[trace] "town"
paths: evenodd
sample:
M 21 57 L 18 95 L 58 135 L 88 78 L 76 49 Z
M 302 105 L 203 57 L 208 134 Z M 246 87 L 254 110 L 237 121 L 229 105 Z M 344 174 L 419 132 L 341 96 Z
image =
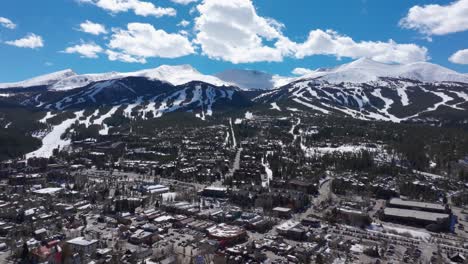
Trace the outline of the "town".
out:
M 418 170 L 417 160 L 401 154 L 388 138 L 397 135 L 399 131 L 382 129 L 385 123 L 348 122 L 307 114 L 297 110 L 294 115 L 284 115 L 275 109 L 265 114 L 249 113 L 237 118 L 218 118 L 207 122 L 179 125 L 166 122 L 162 125 L 144 129 L 136 124 L 128 129 L 86 139 L 77 128 L 70 146 L 54 150 L 53 157 L 9 160 L 0 163 L 0 263 L 11 263 L 291 263 L 465 263 L 468 252 L 468 212 L 465 206 L 468 202 L 468 159 L 449 160 L 451 171 L 437 174 Z M 437 167 L 432 160 L 428 167 Z

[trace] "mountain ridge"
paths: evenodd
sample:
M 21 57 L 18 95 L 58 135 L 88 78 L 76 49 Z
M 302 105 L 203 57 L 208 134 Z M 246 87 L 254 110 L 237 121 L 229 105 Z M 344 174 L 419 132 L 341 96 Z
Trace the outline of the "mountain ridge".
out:
M 217 86 L 236 86 L 245 90 L 272 90 L 299 80 L 314 79 L 334 83 L 348 82 L 353 83 L 365 83 L 378 81 L 380 77 L 401 78 L 431 83 L 438 82 L 457 82 L 468 83 L 468 75 L 428 62 L 418 62 L 407 64 L 390 64 L 382 63 L 366 58 L 363 58 L 331 68 L 318 68 L 300 76 L 280 76 L 257 70 L 239 69 L 230 69 L 211 75 L 206 75 L 189 65 L 162 65 L 156 68 L 147 69 L 131 72 L 114 72 L 83 74 L 76 74 L 71 68 L 31 78 L 23 81 L 6 83 L 0 83 L 0 88 L 16 88 L 38 86 L 48 86 L 48 90 L 67 90 L 83 87 L 93 82 L 130 77 L 143 77 L 153 80 L 158 80 L 170 83 L 174 85 L 181 85 L 193 81 L 200 81 Z

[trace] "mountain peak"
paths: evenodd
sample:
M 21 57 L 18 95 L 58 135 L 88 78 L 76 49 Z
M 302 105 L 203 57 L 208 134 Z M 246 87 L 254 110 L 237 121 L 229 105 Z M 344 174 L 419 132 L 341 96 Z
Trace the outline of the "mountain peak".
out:
M 61 80 L 72 76 L 76 76 L 76 73 L 71 69 L 67 69 L 63 70 L 39 76 L 22 81 L 18 82 L 6 83 L 0 84 L 0 88 L 6 88 L 27 87 L 47 85 L 52 85 Z
M 200 73 L 195 68 L 188 64 L 184 64 L 180 65 L 162 65 L 158 67 L 153 69 L 153 70 L 166 71 L 190 71 Z
M 327 81 L 333 83 L 349 82 L 350 83 L 362 83 L 375 81 L 382 77 L 403 78 L 424 82 L 461 82 L 468 83 L 468 76 L 459 73 L 444 67 L 428 62 L 417 62 L 406 64 L 391 64 L 379 62 L 368 58 L 361 58 L 351 62 L 331 69 L 325 70 L 318 69 L 300 78 L 303 79 L 318 79 Z

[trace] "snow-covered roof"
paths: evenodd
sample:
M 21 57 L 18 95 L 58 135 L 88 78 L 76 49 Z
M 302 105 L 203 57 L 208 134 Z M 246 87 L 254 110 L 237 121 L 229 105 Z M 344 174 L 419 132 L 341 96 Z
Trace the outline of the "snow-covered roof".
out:
M 88 240 L 83 237 L 79 237 L 72 239 L 68 241 L 67 242 L 67 243 L 82 246 L 88 246 L 98 242 L 98 240 Z
M 50 90 L 64 91 L 86 86 L 91 83 L 95 82 L 113 80 L 129 77 L 143 77 L 152 80 L 157 80 L 175 85 L 182 85 L 194 81 L 199 81 L 211 84 L 217 86 L 232 86 L 232 83 L 223 81 L 214 76 L 208 75 L 204 75 L 189 65 L 179 65 L 177 66 L 163 65 L 157 68 L 125 73 L 112 72 L 97 74 L 88 74 L 78 75 L 71 70 L 65 70 L 37 77 L 24 81 L 13 83 L 6 83 L 0 84 L 0 88 L 29 87 L 43 85 L 48 85 Z
M 62 188 L 57 187 L 55 188 L 51 187 L 49 188 L 45 188 L 33 191 L 35 192 L 33 193 L 40 194 L 53 194 L 58 192 L 62 190 Z
M 352 62 L 330 69 L 317 69 L 299 78 L 302 79 L 312 79 L 316 78 L 333 83 L 349 82 L 352 83 L 364 83 L 373 81 L 377 81 L 379 77 L 384 77 L 403 78 L 425 82 L 461 82 L 468 83 L 468 75 L 459 73 L 444 67 L 434 64 L 426 62 L 418 62 L 407 64 L 388 64 L 379 62 L 366 58 L 362 58 Z

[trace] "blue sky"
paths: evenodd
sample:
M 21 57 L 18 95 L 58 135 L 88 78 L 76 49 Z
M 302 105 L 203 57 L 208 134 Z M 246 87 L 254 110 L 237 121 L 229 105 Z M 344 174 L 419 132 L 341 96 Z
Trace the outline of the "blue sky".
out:
M 416 0 L 412 1 L 344 0 L 313 1 L 309 0 L 197 0 L 120 0 L 120 7 L 117 0 L 10 0 L 0 2 L 0 82 L 17 81 L 42 74 L 69 68 L 78 73 L 87 73 L 117 71 L 123 72 L 156 67 L 163 64 L 190 64 L 202 72 L 210 74 L 233 68 L 244 68 L 260 70 L 282 75 L 290 75 L 295 68 L 311 69 L 337 65 L 362 57 L 369 57 L 383 62 L 402 63 L 425 60 L 468 74 L 468 1 Z M 84 32 L 79 26 L 86 21 L 102 25 L 107 33 L 93 34 Z M 428 17 L 440 17 L 440 21 L 428 21 Z M 177 25 L 183 20 L 190 22 L 188 26 Z

